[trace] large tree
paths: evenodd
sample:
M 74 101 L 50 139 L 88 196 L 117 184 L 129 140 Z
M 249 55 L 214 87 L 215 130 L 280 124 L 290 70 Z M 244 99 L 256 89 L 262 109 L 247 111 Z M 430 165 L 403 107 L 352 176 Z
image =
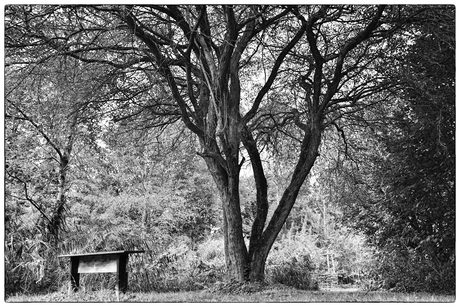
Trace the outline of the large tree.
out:
M 46 46 L 46 57 L 70 56 L 87 63 L 97 62 L 109 65 L 121 73 L 112 84 L 115 89 L 111 106 L 124 102 L 150 102 L 147 106 L 152 117 L 161 122 L 166 118 L 179 116 L 186 127 L 196 135 L 200 145 L 199 155 L 203 157 L 220 193 L 223 211 L 223 228 L 228 278 L 239 280 L 262 280 L 268 253 L 296 201 L 299 191 L 316 160 L 324 131 L 332 127 L 340 131 L 351 115 L 385 100 L 384 90 L 392 85 L 382 81 L 378 68 L 390 59 L 398 45 L 390 42 L 406 12 L 399 7 L 369 6 L 270 6 L 266 5 L 210 6 L 143 5 L 139 6 L 7 6 L 7 49 L 22 57 L 37 46 Z M 265 147 L 273 138 L 292 145 L 294 156 L 292 174 L 269 221 L 268 188 L 263 157 L 269 154 Z M 246 157 L 250 159 L 256 190 L 256 210 L 248 248 L 244 242 L 240 201 L 240 172 Z M 378 99 L 369 99 L 379 93 Z

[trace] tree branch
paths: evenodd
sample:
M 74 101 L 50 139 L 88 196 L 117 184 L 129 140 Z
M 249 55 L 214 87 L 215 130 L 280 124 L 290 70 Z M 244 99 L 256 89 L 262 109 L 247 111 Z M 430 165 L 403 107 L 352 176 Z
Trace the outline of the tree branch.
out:
M 181 116 L 184 123 L 187 127 L 199 137 L 204 139 L 204 131 L 194 124 L 191 120 L 187 110 L 188 108 L 178 89 L 175 79 L 163 56 L 156 43 L 151 39 L 149 34 L 145 33 L 142 28 L 137 26 L 136 20 L 130 11 L 126 10 L 124 17 L 126 22 L 135 35 L 145 43 L 149 48 L 152 52 L 155 57 L 156 62 L 158 66 L 159 71 L 162 76 L 166 78 L 174 98 L 178 104 L 179 108 L 181 112 Z
M 55 150 L 61 160 L 63 156 L 61 149 L 60 151 L 60 149 L 50 138 L 36 122 L 32 119 L 15 104 L 10 99 L 6 98 L 6 99 L 17 111 L 21 113 L 25 120 L 26 120 L 33 125 L 36 129 L 43 137 L 50 146 Z
M 348 145 L 345 134 L 344 130 L 338 126 L 336 122 L 332 122 L 332 123 L 339 133 L 343 140 L 345 147 L 345 156 L 349 156 L 348 151 Z
M 372 31 L 376 29 L 379 25 L 379 21 L 382 15 L 386 5 L 379 5 L 377 12 L 374 16 L 371 21 L 366 27 L 366 28 L 351 39 L 341 48 L 337 61 L 332 82 L 328 87 L 327 92 L 321 105 L 320 108 L 321 111 L 325 109 L 332 97 L 336 92 L 341 79 L 343 74 L 342 72 L 344 60 L 347 54 L 354 48 L 359 44 L 365 40 L 371 35 Z
M 307 24 L 304 19 L 300 19 L 302 23 L 302 25 L 295 35 L 281 52 L 278 56 L 276 60 L 269 76 L 266 82 L 262 88 L 259 92 L 254 101 L 253 105 L 249 111 L 245 114 L 241 122 L 241 125 L 246 125 L 256 114 L 258 110 L 262 100 L 265 95 L 271 87 L 275 79 L 278 74 L 279 69 L 283 62 L 285 57 L 289 52 L 298 42 L 305 32 L 307 28 Z
M 26 200 L 32 204 L 42 215 L 50 224 L 51 222 L 51 220 L 50 219 L 43 210 L 41 205 L 37 204 L 28 194 L 27 183 L 23 180 L 20 178 L 14 175 L 10 172 L 7 170 L 6 169 L 6 173 L 12 178 L 18 181 L 23 184 L 24 188 L 25 199 L 14 195 L 11 195 L 17 199 Z
M 196 154 L 204 158 L 211 158 L 217 161 L 220 166 L 225 170 L 227 170 L 227 164 L 224 158 L 219 154 L 205 150 L 206 151 L 200 152 L 196 152 Z
M 264 228 L 268 212 L 268 189 L 266 177 L 265 177 L 262 163 L 256 142 L 247 126 L 245 126 L 242 135 L 242 141 L 250 158 L 254 176 L 254 180 L 256 187 L 256 198 L 257 208 L 251 232 L 249 251 L 249 257 L 252 257 L 253 253 L 257 250 Z

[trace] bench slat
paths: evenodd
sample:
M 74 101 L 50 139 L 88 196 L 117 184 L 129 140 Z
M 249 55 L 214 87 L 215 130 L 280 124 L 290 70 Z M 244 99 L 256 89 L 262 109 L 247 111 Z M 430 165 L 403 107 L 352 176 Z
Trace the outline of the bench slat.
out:
M 129 254 L 138 253 L 142 253 L 146 252 L 143 250 L 139 250 L 131 251 L 127 250 L 127 251 L 122 250 L 120 251 L 111 251 L 105 252 L 87 253 L 73 254 L 59 255 L 58 258 L 69 257 L 75 257 L 94 256 L 102 255 L 119 254 Z

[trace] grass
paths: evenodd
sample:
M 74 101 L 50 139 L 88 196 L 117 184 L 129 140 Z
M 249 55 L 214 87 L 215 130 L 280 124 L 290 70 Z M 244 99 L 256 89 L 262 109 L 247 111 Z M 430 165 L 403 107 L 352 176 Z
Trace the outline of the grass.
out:
M 300 290 L 284 287 L 280 289 L 268 289 L 253 293 L 235 294 L 228 294 L 208 291 L 176 292 L 158 293 L 154 292 L 146 293 L 139 293 L 129 292 L 125 294 L 120 294 L 120 302 L 212 302 L 216 303 L 221 302 L 455 302 L 455 295 L 435 295 L 427 293 L 410 293 L 378 292 L 350 291 L 314 291 Z M 50 293 L 42 295 L 18 295 L 7 298 L 5 302 L 117 302 L 115 291 L 105 290 L 100 291 L 86 292 L 82 292 L 71 294 L 60 292 Z

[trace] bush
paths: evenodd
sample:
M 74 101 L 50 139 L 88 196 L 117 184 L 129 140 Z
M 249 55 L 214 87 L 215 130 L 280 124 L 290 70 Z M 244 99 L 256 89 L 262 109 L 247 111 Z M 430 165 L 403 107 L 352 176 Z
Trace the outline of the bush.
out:
M 267 259 L 266 268 L 266 279 L 268 283 L 278 283 L 294 287 L 299 289 L 314 290 L 318 289 L 317 281 L 313 278 L 313 273 L 316 269 L 321 252 L 314 244 L 314 237 L 304 233 L 297 233 L 290 231 L 278 237 Z
M 162 253 L 154 253 L 150 252 L 140 256 L 136 263 L 130 261 L 130 271 L 136 272 L 133 277 L 132 286 L 130 280 L 130 290 L 138 292 L 147 292 L 152 291 L 161 292 L 201 290 L 219 281 L 222 281 L 225 273 L 225 262 L 223 258 L 223 253 L 222 240 L 210 239 L 196 246 L 196 250 L 191 249 L 193 245 L 190 238 L 184 236 L 179 238 Z
M 299 262 L 296 257 L 292 257 L 289 262 L 285 262 L 277 265 L 273 265 L 267 269 L 269 283 L 280 283 L 285 285 L 294 287 L 298 289 L 307 290 L 318 290 L 318 283 L 313 278 L 312 273 L 314 269 L 310 260 L 308 256 L 306 256 Z
M 48 246 L 45 242 L 36 239 L 34 240 L 25 240 L 22 242 L 17 242 L 13 248 L 9 247 L 5 249 L 4 259 L 5 269 L 5 294 L 8 296 L 17 293 L 39 293 L 59 290 L 66 276 L 67 271 L 62 270 L 57 259 L 56 251 Z M 33 250 L 29 253 L 26 253 L 27 250 Z
M 379 276 L 379 284 L 385 289 L 400 292 L 422 292 L 443 293 L 448 294 L 455 293 L 455 261 L 453 260 L 447 263 L 441 263 L 435 258 L 420 253 L 413 249 L 400 249 L 391 251 L 382 251 L 379 256 L 379 264 L 375 269 L 375 275 Z

